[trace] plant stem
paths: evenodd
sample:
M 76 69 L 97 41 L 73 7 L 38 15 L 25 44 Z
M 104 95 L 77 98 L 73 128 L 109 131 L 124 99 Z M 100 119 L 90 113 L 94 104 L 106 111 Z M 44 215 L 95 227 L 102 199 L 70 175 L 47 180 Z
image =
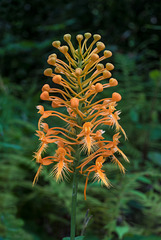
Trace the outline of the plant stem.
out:
M 76 167 L 75 168 L 73 179 L 73 185 L 72 198 L 72 202 L 71 217 L 71 240 L 74 240 L 75 239 L 76 223 L 76 211 L 77 201 L 77 197 L 78 181 L 78 173 Z

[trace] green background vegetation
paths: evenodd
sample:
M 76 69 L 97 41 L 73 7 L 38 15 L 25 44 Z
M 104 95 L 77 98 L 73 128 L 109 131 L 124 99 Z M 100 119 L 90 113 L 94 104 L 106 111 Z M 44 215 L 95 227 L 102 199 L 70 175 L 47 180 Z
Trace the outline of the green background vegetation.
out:
M 42 85 L 48 82 L 48 78 L 43 76 L 43 71 L 47 66 L 46 60 L 48 55 L 55 51 L 51 45 L 53 40 L 62 40 L 65 33 L 70 33 L 73 37 L 73 42 L 78 33 L 88 32 L 101 34 L 107 49 L 112 50 L 114 56 L 109 60 L 116 66 L 112 75 L 118 79 L 119 85 L 113 90 L 120 92 L 123 98 L 118 107 L 122 112 L 120 121 L 128 136 L 128 141 L 121 140 L 120 147 L 130 159 L 130 165 L 126 165 L 127 172 L 124 177 L 112 164 L 107 164 L 106 168 L 113 187 L 109 190 L 96 183 L 88 185 L 87 201 L 84 201 L 83 193 L 84 181 L 80 181 L 79 188 L 77 218 L 77 233 L 80 234 L 87 209 L 92 217 L 86 230 L 87 240 L 161 240 L 161 126 L 160 122 L 161 112 L 161 50 L 160 46 L 161 26 L 161 1 L 133 0 L 55 0 L 51 1 L 37 0 L 0 0 L 0 132 L 0 240 L 58 240 L 69 235 L 70 223 L 71 189 L 71 182 L 57 184 L 48 174 L 47 168 L 43 171 L 38 183 L 33 189 L 32 180 L 38 167 L 32 160 L 32 156 L 38 145 L 38 141 L 35 132 L 39 116 L 36 112 L 35 106 L 41 103 L 39 97 Z M 102 93 L 101 97 L 110 96 L 111 92 L 107 90 Z M 109 134 L 106 130 L 106 139 Z M 53 124 L 57 124 L 56 119 Z

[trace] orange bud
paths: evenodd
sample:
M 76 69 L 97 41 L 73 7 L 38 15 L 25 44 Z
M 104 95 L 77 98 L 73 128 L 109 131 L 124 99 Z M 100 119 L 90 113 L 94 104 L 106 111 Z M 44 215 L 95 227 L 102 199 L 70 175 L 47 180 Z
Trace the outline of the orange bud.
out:
M 98 60 L 99 59 L 99 55 L 94 53 L 94 54 L 91 55 L 91 60 L 94 62 Z
M 118 85 L 118 81 L 114 78 L 112 78 L 109 80 L 109 84 L 112 86 L 117 86 Z
M 93 37 L 95 41 L 97 41 L 101 39 L 101 36 L 98 34 L 94 34 Z
M 57 84 L 60 84 L 61 80 L 61 75 L 55 75 L 52 79 L 53 82 Z
M 116 92 L 115 91 L 112 95 L 112 100 L 116 102 L 120 101 L 121 99 L 122 98 L 120 94 Z
M 49 92 L 50 90 L 50 86 L 47 84 L 45 84 L 42 88 L 42 92 L 46 91 Z
M 57 58 L 57 56 L 54 52 L 53 54 L 50 54 L 48 58 L 53 58 L 51 57 Z
M 49 59 L 48 57 L 47 63 L 51 65 L 55 65 L 56 61 L 56 58 L 54 57 L 50 57 Z
M 106 69 L 109 70 L 113 70 L 114 69 L 114 65 L 110 63 L 107 63 L 106 65 Z
M 107 58 L 112 56 L 112 52 L 108 50 L 105 50 L 104 53 L 104 57 Z
M 83 40 L 83 35 L 80 34 L 76 36 L 76 38 L 78 42 Z
M 101 51 L 104 49 L 105 49 L 105 47 L 104 43 L 100 42 L 96 42 L 98 43 L 96 45 L 98 50 Z
M 97 65 L 97 69 L 98 71 L 104 69 L 104 65 L 100 63 Z
M 55 41 L 52 43 L 53 47 L 58 48 L 60 47 L 61 43 L 60 41 Z
M 67 53 L 69 48 L 67 47 L 69 46 L 63 46 L 59 48 L 60 52 L 63 52 L 61 53 L 66 54 Z
M 89 39 L 91 37 L 91 33 L 85 33 L 84 35 L 86 39 Z
M 107 70 L 104 70 L 103 73 L 103 77 L 106 78 L 110 78 L 111 77 L 111 73 Z
M 61 71 L 59 67 L 55 67 L 54 71 L 56 72 L 54 73 L 61 73 Z
M 53 73 L 51 68 L 47 68 L 44 72 L 44 75 L 47 76 L 52 76 Z
M 82 69 L 80 68 L 76 68 L 75 71 L 76 76 L 80 76 L 82 73 Z
M 74 97 L 74 99 L 73 97 L 70 101 L 72 109 L 73 108 L 75 108 L 79 106 L 79 99 Z
M 65 34 L 64 36 L 64 40 L 67 42 L 69 42 L 71 39 L 71 35 L 69 34 Z
M 59 107 L 59 103 L 55 100 L 51 102 L 53 103 L 50 105 L 54 108 L 55 108 Z
M 95 86 L 95 91 L 98 92 L 102 92 L 103 90 L 103 85 L 101 83 L 97 83 Z
M 49 100 L 49 95 L 48 91 L 43 91 L 40 96 L 40 99 L 43 100 Z

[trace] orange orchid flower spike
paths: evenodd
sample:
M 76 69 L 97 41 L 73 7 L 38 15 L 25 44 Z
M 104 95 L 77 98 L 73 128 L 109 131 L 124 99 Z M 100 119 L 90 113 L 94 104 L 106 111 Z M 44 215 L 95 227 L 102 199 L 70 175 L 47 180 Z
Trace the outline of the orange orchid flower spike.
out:
M 83 35 L 79 34 L 76 37 L 78 43 L 76 47 L 72 43 L 70 34 L 64 34 L 64 40 L 68 45 L 62 45 L 60 41 L 55 41 L 51 44 L 56 48 L 57 54 L 53 53 L 50 54 L 47 61 L 51 67 L 44 71 L 45 78 L 51 78 L 52 82 L 51 86 L 46 82 L 42 88 L 42 92 L 40 96 L 41 100 L 51 103 L 49 110 L 44 108 L 42 105 L 37 106 L 40 117 L 36 134 L 39 138 L 40 144 L 38 150 L 34 153 L 34 157 L 39 165 L 39 167 L 33 183 L 36 183 L 40 174 L 44 167 L 52 166 L 51 176 L 57 181 L 64 180 L 73 176 L 73 181 L 77 181 L 75 175 L 81 175 L 85 180 L 84 196 L 86 200 L 86 193 L 88 181 L 93 177 L 94 181 L 102 182 L 108 189 L 111 185 L 102 166 L 107 163 L 112 163 L 116 165 L 122 173 L 125 173 L 125 169 L 121 161 L 115 156 L 118 152 L 124 160 L 128 162 L 129 160 L 119 147 L 119 140 L 122 134 L 127 138 L 125 132 L 119 123 L 121 111 L 117 110 L 117 106 L 122 97 L 118 92 L 113 92 L 111 96 L 105 98 L 101 98 L 101 93 L 111 87 L 118 86 L 118 81 L 113 77 L 111 72 L 114 68 L 113 64 L 108 61 L 105 65 L 101 62 L 106 60 L 112 56 L 112 52 L 105 49 L 105 44 L 100 41 L 101 37 L 98 33 L 92 36 L 89 32 Z M 53 156 L 48 156 L 48 147 L 51 143 L 56 145 L 56 150 Z M 108 132 L 109 128 L 113 128 L 113 137 Z M 56 125 L 56 120 L 59 120 L 61 127 Z M 62 53 L 66 60 L 61 60 Z M 50 124 L 47 123 L 50 117 Z M 103 130 L 106 125 L 106 132 Z

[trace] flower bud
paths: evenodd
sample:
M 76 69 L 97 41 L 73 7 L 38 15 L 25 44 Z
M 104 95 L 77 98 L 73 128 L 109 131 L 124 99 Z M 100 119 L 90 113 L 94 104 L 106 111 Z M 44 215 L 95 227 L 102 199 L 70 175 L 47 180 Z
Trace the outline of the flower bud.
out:
M 61 71 L 59 67 L 55 67 L 54 71 L 56 72 L 54 73 L 61 73 Z
M 80 68 L 76 68 L 75 71 L 76 76 L 80 76 L 82 73 L 82 69 Z
M 55 75 L 52 79 L 53 82 L 57 84 L 60 84 L 61 80 L 61 75 Z
M 83 40 L 83 35 L 80 34 L 76 36 L 76 38 L 78 42 Z
M 42 92 L 46 91 L 49 92 L 50 90 L 50 86 L 47 84 L 45 84 L 42 88 Z
M 95 91 L 98 92 L 102 92 L 103 90 L 103 85 L 101 83 L 97 83 L 95 86 Z
M 118 85 L 118 81 L 114 78 L 112 78 L 109 80 L 109 84 L 112 86 L 117 86 Z
M 102 37 L 98 34 L 94 34 L 93 37 L 95 41 L 99 41 L 101 38 Z
M 48 91 L 43 91 L 40 96 L 40 99 L 43 100 L 49 100 L 49 95 Z
M 55 65 L 56 61 L 56 58 L 54 57 L 50 57 L 47 61 L 47 63 L 51 65 Z
M 101 51 L 105 49 L 105 47 L 104 43 L 100 42 L 96 42 L 98 43 L 96 45 L 98 50 Z
M 91 55 L 91 61 L 95 62 L 96 61 L 99 59 L 99 55 L 94 53 Z
M 52 76 L 53 73 L 51 68 L 47 68 L 44 72 L 44 75 L 47 76 Z
M 53 57 L 57 58 L 57 56 L 54 52 L 53 54 L 50 54 L 48 58 Z
M 66 54 L 67 53 L 69 48 L 67 47 L 69 46 L 63 46 L 59 48 L 60 52 L 63 52 L 61 53 Z
M 54 41 L 52 44 L 53 47 L 58 48 L 60 47 L 61 43 L 60 41 Z
M 59 103 L 55 100 L 53 100 L 51 106 L 54 108 L 58 108 L 59 107 Z
M 113 70 L 114 69 L 114 65 L 110 63 L 107 63 L 106 65 L 106 69 L 109 70 Z
M 84 35 L 86 39 L 89 39 L 91 37 L 91 33 L 85 33 Z
M 104 53 L 104 57 L 107 58 L 112 56 L 112 52 L 108 50 L 105 50 Z
M 103 69 L 104 69 L 104 65 L 100 63 L 97 65 L 97 70 L 99 71 Z
M 74 97 L 74 99 L 73 97 L 70 101 L 72 109 L 73 108 L 77 108 L 79 105 L 79 99 Z
M 105 70 L 104 69 L 103 74 L 104 79 L 109 78 L 111 77 L 111 73 L 107 70 Z
M 69 42 L 71 39 L 71 35 L 69 34 L 65 34 L 64 36 L 64 40 L 67 42 Z
M 115 91 L 112 95 L 112 100 L 115 102 L 119 102 L 121 99 L 122 98 L 120 94 L 116 92 Z

